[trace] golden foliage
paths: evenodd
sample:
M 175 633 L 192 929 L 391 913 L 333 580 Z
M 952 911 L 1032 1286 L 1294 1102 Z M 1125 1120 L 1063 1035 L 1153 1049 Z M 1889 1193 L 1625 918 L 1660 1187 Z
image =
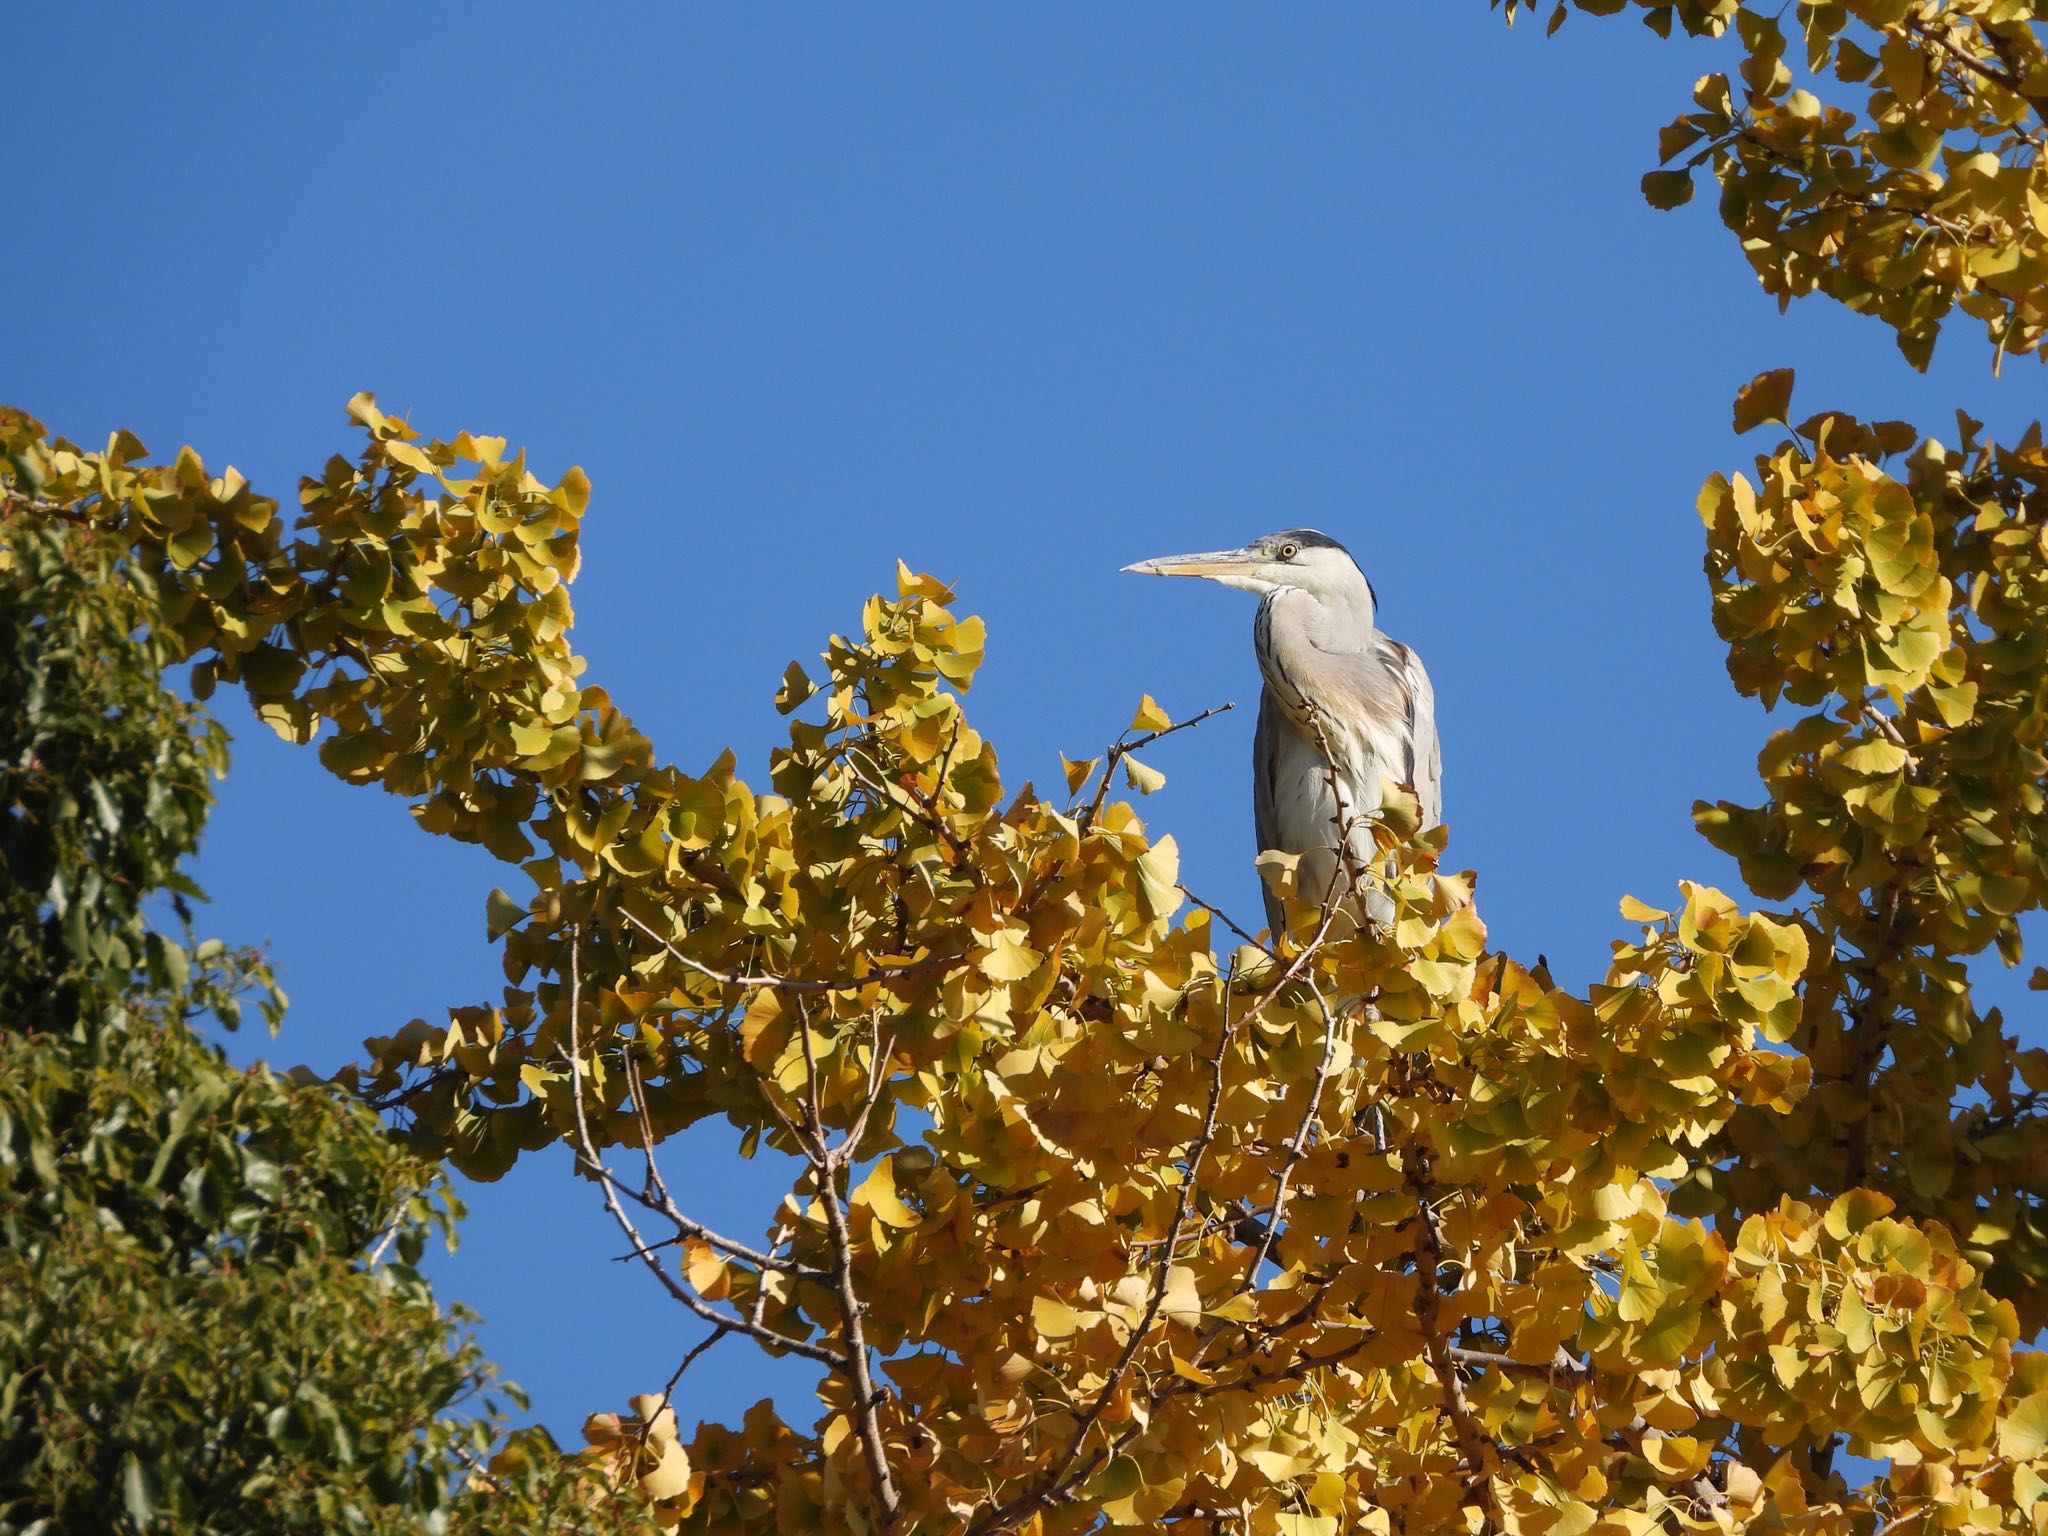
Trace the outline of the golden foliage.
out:
M 426 439 L 358 396 L 364 449 L 303 484 L 299 523 L 190 452 L 157 466 L 125 435 L 97 454 L 23 434 L 10 443 L 9 516 L 58 516 L 120 531 L 154 579 L 201 687 L 240 682 L 268 721 L 343 778 L 400 794 L 424 830 L 483 844 L 519 873 L 487 906 L 509 982 L 502 999 L 372 1041 L 356 1085 L 461 1170 L 490 1179 L 532 1148 L 568 1141 L 659 1284 L 717 1330 L 824 1366 L 816 1419 L 787 1424 L 766 1404 L 684 1441 L 666 1393 L 592 1420 L 590 1455 L 688 1530 L 1086 1531 L 1102 1524 L 1283 1533 L 1843 1531 L 1920 1518 L 1941 1529 L 2026 1529 L 2048 1470 L 2048 1360 L 2020 1346 L 2040 1325 L 2041 1064 L 1971 1009 L 1961 959 L 1993 942 L 2016 954 L 2015 914 L 2040 904 L 2039 824 L 2048 692 L 2038 445 L 1915 449 L 1902 482 L 1879 466 L 1899 432 L 1831 418 L 1704 496 L 1717 619 L 1742 688 L 1816 708 L 1765 749 L 1766 807 L 1701 811 L 1760 892 L 1811 903 L 1773 916 L 1688 884 L 1668 911 L 1627 903 L 1636 931 L 1585 998 L 1487 948 L 1469 877 L 1438 868 L 1442 835 L 1377 828 L 1392 919 L 1362 928 L 1345 900 L 1308 900 L 1292 939 L 1219 946 L 1209 910 L 1183 901 L 1176 849 L 1109 792 L 1132 747 L 1179 728 L 1147 697 L 1106 763 L 1073 763 L 1058 799 L 1010 790 L 962 708 L 985 638 L 939 582 L 908 570 L 778 696 L 794 719 L 757 792 L 727 753 L 697 775 L 663 763 L 570 649 L 568 595 L 589 488 L 580 471 L 546 486 L 497 438 Z M 704 1228 L 656 1160 L 667 1136 L 713 1115 L 791 1170 L 789 1195 L 739 1238 Z M 1754 385 L 1737 412 L 1782 418 L 1790 377 Z M 1832 1463 L 1837 1445 L 1888 1464 L 1856 1487 Z
M 1706 74 L 1696 84 L 1692 106 L 1659 133 L 1658 158 L 1666 166 L 1643 177 L 1643 193 L 1655 207 L 1674 208 L 1693 197 L 1695 171 L 1709 168 L 1720 187 L 1719 211 L 1766 290 L 1782 302 L 1818 291 L 1892 326 L 1904 356 L 1924 369 L 1945 319 L 1956 309 L 1982 323 L 1998 355 L 2040 353 L 2048 332 L 2048 166 L 2040 155 L 2048 121 L 2048 48 L 2037 29 L 2042 8 L 2028 0 L 1803 0 L 1795 6 L 1748 0 L 1571 0 L 1575 9 L 1603 16 L 1633 10 L 1656 32 L 1733 37 L 1743 56 L 1736 69 Z M 1510 17 L 1539 8 L 1538 0 L 1491 0 Z M 1553 32 L 1569 14 L 1564 0 L 1555 0 L 1548 22 Z
M 1896 422 L 1869 424 L 1822 414 L 1757 460 L 1755 478 L 1714 476 L 1702 492 L 1716 628 L 1730 646 L 1730 672 L 1741 691 L 1806 709 L 1772 736 L 1758 762 L 1770 798 L 1760 807 L 1698 806 L 1702 832 L 1740 861 L 1746 882 L 1768 899 L 1810 892 L 1805 920 L 1815 942 L 1799 1027 L 1786 1036 L 1828 1086 L 1767 1124 L 1739 1115 L 1729 1135 L 1736 1150 L 1777 1161 L 1767 1176 L 1739 1169 L 1722 1183 L 1739 1208 L 1760 1208 L 1789 1177 L 1795 1187 L 1881 1189 L 1918 1217 L 1942 1222 L 2015 1305 L 2028 1337 L 2048 1323 L 2048 1238 L 2040 1208 L 2048 1147 L 2036 1109 L 2048 1084 L 2048 1051 L 2015 1049 L 1998 1012 L 1973 1005 L 1965 964 L 1989 948 L 2014 964 L 2022 951 L 2019 917 L 2048 901 L 2043 786 L 2048 739 L 2041 689 L 2048 646 L 2048 457 L 2036 427 L 2009 449 L 1985 440 L 1980 425 L 1962 417 L 1952 450 Z

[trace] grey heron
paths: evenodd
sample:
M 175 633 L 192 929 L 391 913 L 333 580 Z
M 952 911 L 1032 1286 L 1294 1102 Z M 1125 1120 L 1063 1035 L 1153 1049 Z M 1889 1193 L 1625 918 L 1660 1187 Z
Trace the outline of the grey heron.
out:
M 1315 529 L 1289 529 L 1264 536 L 1241 548 L 1142 560 L 1122 569 L 1139 574 L 1201 577 L 1261 595 L 1253 639 L 1263 685 L 1253 758 L 1254 821 L 1258 847 L 1301 856 L 1298 888 L 1304 897 L 1323 892 L 1338 873 L 1339 826 L 1344 826 L 1352 869 L 1369 868 L 1374 846 L 1364 819 L 1382 806 L 1388 781 L 1413 789 L 1425 828 L 1441 820 L 1441 758 L 1431 682 L 1416 652 L 1376 628 L 1376 594 L 1357 562 L 1341 544 Z M 1264 899 L 1274 933 L 1284 932 L 1284 906 L 1268 887 Z M 1332 763 L 1326 766 L 1310 711 L 1328 743 Z M 1383 896 L 1367 905 L 1383 921 L 1389 909 Z

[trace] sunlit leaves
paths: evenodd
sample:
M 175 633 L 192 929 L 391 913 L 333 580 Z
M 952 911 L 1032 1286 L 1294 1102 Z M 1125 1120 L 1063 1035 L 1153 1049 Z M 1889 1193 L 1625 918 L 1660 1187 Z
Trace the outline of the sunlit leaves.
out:
M 178 866 L 196 844 L 225 757 L 220 729 L 164 687 L 163 669 L 178 650 L 154 585 L 124 538 L 74 527 L 17 498 L 62 480 L 23 417 L 0 411 L 10 450 L 0 486 L 0 952 L 0 1214 L 0 1416 L 7 1468 L 0 1526 L 23 1529 L 257 1532 L 550 1530 L 558 1506 L 583 1530 L 617 1529 L 608 1488 L 573 1471 L 539 1434 L 501 1445 L 488 1498 L 469 1480 L 502 1430 L 495 1379 L 454 1312 L 442 1308 L 416 1270 L 426 1245 L 460 1214 L 441 1172 L 396 1144 L 373 1115 L 310 1075 L 231 1065 L 191 1027 L 207 1014 L 231 1028 L 251 1000 L 274 1026 L 285 1003 L 261 955 L 188 932 L 197 888 Z M 193 455 L 179 455 L 173 477 L 251 531 L 266 528 L 232 474 L 208 481 Z M 296 687 L 299 671 L 287 665 L 251 689 Z
M 662 764 L 567 645 L 581 477 L 541 485 L 497 439 L 424 440 L 359 399 L 369 447 L 306 486 L 298 538 L 223 508 L 193 459 L 175 473 L 30 444 L 39 472 L 126 539 L 195 626 L 180 643 L 216 681 L 239 681 L 342 777 L 399 792 L 425 831 L 483 841 L 525 882 L 484 902 L 509 985 L 502 997 L 371 1041 L 363 1091 L 401 1108 L 415 1143 L 486 1179 L 557 1140 L 624 1161 L 711 1116 L 790 1174 L 787 1197 L 737 1238 L 673 1215 L 674 1242 L 649 1254 L 672 1296 L 724 1330 L 825 1366 L 815 1423 L 799 1429 L 766 1409 L 684 1441 L 661 1398 L 591 1422 L 586 1463 L 652 1501 L 663 1525 L 874 1529 L 889 1486 L 905 1528 L 1063 1531 L 1224 1517 L 1251 1530 L 1648 1530 L 1707 1506 L 1762 1523 L 1833 1504 L 1803 1447 L 1837 1436 L 1924 1468 L 2030 1444 L 2039 1373 L 2016 1343 L 2030 1311 L 2023 1173 L 2037 1134 L 1940 955 L 1998 941 L 2037 889 L 2022 817 L 2048 761 L 2018 701 L 2044 658 L 2021 647 L 2037 616 L 2027 476 L 1987 447 L 1917 450 L 1903 479 L 1883 466 L 1913 435 L 1829 418 L 1704 495 L 1719 624 L 1742 687 L 1816 709 L 1765 750 L 1770 806 L 1713 808 L 1702 821 L 1769 896 L 1822 892 L 1815 909 L 1763 914 L 1704 884 L 1622 909 L 1637 931 L 1583 998 L 1488 948 L 1469 878 L 1438 868 L 1442 839 L 1397 795 L 1370 831 L 1386 923 L 1296 886 L 1298 860 L 1266 857 L 1295 921 L 1274 950 L 1222 934 L 1179 887 L 1179 850 L 1110 793 L 1163 782 L 1133 751 L 1181 729 L 1148 695 L 1103 757 L 1064 763 L 1064 805 L 1006 785 L 961 699 L 986 640 L 941 582 L 908 569 L 779 689 L 789 734 L 756 790 L 727 752 L 696 772 Z M 1843 1050 L 1843 1017 L 1872 987 L 1927 1014 L 1934 1047 L 1892 1039 L 1939 1093 L 1944 1051 L 1972 1044 L 1991 1098 L 1967 1136 L 1882 1140 L 1872 1107 L 1917 1103 Z M 1856 969 L 1872 889 L 1890 889 L 1909 848 L 1932 849 L 1927 965 Z M 92 491 L 102 473 L 181 488 L 215 551 L 182 570 L 157 529 Z M 1744 392 L 1742 425 L 1787 419 L 1791 378 L 1774 373 Z M 1858 1134 L 1873 1194 L 1848 1195 L 1844 1148 Z M 689 1186 L 639 1195 L 656 1220 Z
M 1719 186 L 1718 210 L 1766 291 L 1784 301 L 1817 291 L 1890 325 L 1911 364 L 1924 369 L 1945 320 L 1957 309 L 1983 325 L 1995 358 L 2039 352 L 2048 334 L 2048 168 L 2040 153 L 2048 103 L 2048 57 L 2036 7 L 2007 0 L 1857 0 L 1787 7 L 1752 0 L 1572 0 L 1577 10 L 1606 16 L 1632 10 L 1657 32 L 1728 38 L 1735 65 L 1699 79 L 1692 106 L 1658 135 L 1660 168 L 1642 177 L 1643 196 L 1656 208 L 1674 208 L 1691 199 L 1695 178 L 1710 174 Z M 1535 8 L 1531 0 L 1504 0 L 1508 16 Z M 1552 29 L 1568 14 L 1564 0 L 1553 0 Z

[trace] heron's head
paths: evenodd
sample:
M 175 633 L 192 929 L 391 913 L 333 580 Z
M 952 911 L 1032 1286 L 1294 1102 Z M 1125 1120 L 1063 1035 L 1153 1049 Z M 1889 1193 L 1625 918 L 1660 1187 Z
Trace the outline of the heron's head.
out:
M 1161 557 L 1140 561 L 1121 568 L 1128 572 L 1151 575 L 1200 577 L 1260 594 L 1293 587 L 1327 599 L 1350 597 L 1366 582 L 1360 568 L 1345 547 L 1317 530 L 1296 528 L 1268 534 L 1241 548 Z

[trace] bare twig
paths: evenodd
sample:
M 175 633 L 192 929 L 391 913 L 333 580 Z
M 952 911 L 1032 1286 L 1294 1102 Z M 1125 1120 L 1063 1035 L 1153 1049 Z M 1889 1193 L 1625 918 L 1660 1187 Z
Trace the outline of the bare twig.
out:
M 885 1526 L 894 1523 L 899 1509 L 899 1496 L 891 1474 L 876 1408 L 882 1396 L 875 1389 L 868 1363 L 861 1304 L 854 1287 L 851 1243 L 836 1186 L 840 1163 L 826 1148 L 821 1113 L 816 1056 L 812 1043 L 807 1010 L 801 1010 L 798 1025 L 806 1075 L 805 1115 L 811 1161 L 832 1248 L 836 1298 L 846 1336 L 845 1358 L 839 1368 L 848 1373 L 855 1393 L 854 1414 L 863 1451 Z
M 893 1046 L 893 1036 L 882 1034 L 878 1020 L 874 1021 L 875 1027 L 874 1053 L 869 1064 L 869 1083 L 861 1108 L 852 1124 L 845 1132 L 838 1147 L 831 1150 L 830 1159 L 835 1167 L 853 1161 L 873 1111 L 888 1080 L 888 1064 Z
M 804 1265 L 792 1259 L 778 1258 L 720 1238 L 694 1221 L 684 1218 L 688 1229 L 674 1237 L 658 1239 L 626 1253 L 613 1256 L 613 1262 L 627 1263 L 653 1253 L 693 1241 L 701 1241 L 732 1258 L 761 1270 L 777 1272 L 798 1280 L 829 1284 L 832 1277 L 830 1271 Z M 655 1201 L 639 1199 L 631 1190 L 621 1192 L 649 1210 L 660 1211 Z
M 1867 701 L 1859 705 L 1859 715 L 1880 733 L 1883 738 L 1904 753 L 1907 778 L 1916 783 L 1922 782 L 1924 777 L 1920 763 L 1902 732 L 1896 720 L 1883 714 Z
M 1234 700 L 1213 706 L 1190 718 L 1128 740 L 1120 739 L 1107 749 L 1103 776 L 1092 800 L 1081 819 L 1084 826 L 1091 826 L 1099 815 L 1110 791 L 1114 774 L 1124 757 L 1169 735 L 1196 727 L 1210 719 L 1235 708 Z
M 1240 925 L 1221 908 L 1203 899 L 1183 883 L 1176 887 L 1191 903 L 1221 921 L 1230 932 L 1248 946 L 1272 958 L 1277 958 L 1273 949 L 1260 941 Z
M 1555 1380 L 1561 1377 L 1582 1379 L 1591 1374 L 1591 1368 L 1560 1348 L 1549 1363 L 1536 1363 L 1520 1360 L 1502 1353 L 1450 1345 L 1446 1353 L 1455 1364 L 1480 1369 L 1492 1369 L 1508 1375 Z
M 709 1334 L 686 1352 L 679 1364 L 664 1386 L 661 1396 L 661 1408 L 670 1406 L 674 1391 L 685 1373 L 694 1362 L 711 1348 L 730 1335 L 735 1330 L 724 1324 L 715 1325 Z
M 620 1183 L 600 1159 L 590 1131 L 583 1101 L 584 1081 L 580 1042 L 580 927 L 571 929 L 568 1012 L 569 1051 L 578 1164 L 598 1181 L 606 1207 L 642 1263 L 668 1293 L 696 1315 L 715 1326 L 744 1333 L 770 1349 L 789 1351 L 836 1369 L 845 1368 L 841 1356 L 827 1347 L 777 1333 L 758 1322 L 723 1314 L 668 1272 L 657 1252 L 646 1243 L 619 1197 Z
M 771 1254 L 727 1237 L 686 1215 L 675 1201 L 660 1170 L 654 1150 L 652 1126 L 644 1099 L 644 1086 L 630 1048 L 623 1053 L 630 1095 L 641 1136 L 650 1193 L 624 1192 L 643 1208 L 658 1212 L 677 1229 L 677 1237 L 650 1245 L 656 1249 L 692 1239 L 704 1241 L 711 1247 L 761 1270 L 776 1269 L 803 1279 L 822 1280 L 829 1278 L 824 1271 L 805 1267 L 792 1260 L 779 1260 Z M 629 1259 L 636 1255 L 628 1254 L 619 1257 Z

